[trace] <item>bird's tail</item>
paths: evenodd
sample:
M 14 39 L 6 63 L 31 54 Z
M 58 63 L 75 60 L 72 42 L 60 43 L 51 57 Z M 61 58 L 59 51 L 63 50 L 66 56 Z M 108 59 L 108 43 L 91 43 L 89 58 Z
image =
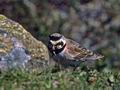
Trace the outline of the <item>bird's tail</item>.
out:
M 98 60 L 103 58 L 105 56 L 98 54 L 93 54 L 92 56 L 86 57 L 86 60 Z

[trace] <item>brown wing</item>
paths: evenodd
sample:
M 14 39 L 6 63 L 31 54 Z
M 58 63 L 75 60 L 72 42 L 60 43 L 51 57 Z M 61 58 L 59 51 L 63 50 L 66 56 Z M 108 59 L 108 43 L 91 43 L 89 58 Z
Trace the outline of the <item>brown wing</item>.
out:
M 87 49 L 82 47 L 81 45 L 80 47 L 80 44 L 72 40 L 68 39 L 67 41 L 69 45 L 67 45 L 67 51 L 70 56 L 71 57 L 76 60 L 82 60 L 80 61 L 90 60 L 94 60 L 99 59 L 103 57 L 102 55 L 98 55 L 91 51 Z

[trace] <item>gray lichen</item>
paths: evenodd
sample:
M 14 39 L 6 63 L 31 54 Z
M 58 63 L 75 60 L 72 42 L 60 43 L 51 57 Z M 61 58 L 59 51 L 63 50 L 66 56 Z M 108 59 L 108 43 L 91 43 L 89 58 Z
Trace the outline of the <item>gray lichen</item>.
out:
M 0 56 L 1 61 L 0 62 L 0 70 L 8 70 L 16 68 L 24 68 L 25 70 L 26 66 L 26 65 L 31 58 L 31 56 L 27 54 L 26 53 L 24 48 L 21 48 L 17 47 L 13 49 L 13 51 L 12 49 L 10 53 L 4 56 Z

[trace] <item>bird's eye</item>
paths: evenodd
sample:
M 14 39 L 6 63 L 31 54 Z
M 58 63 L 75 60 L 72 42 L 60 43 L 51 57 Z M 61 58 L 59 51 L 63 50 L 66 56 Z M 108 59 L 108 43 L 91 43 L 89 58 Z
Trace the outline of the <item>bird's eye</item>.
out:
M 57 45 L 57 49 L 61 49 L 62 47 L 62 45 Z
M 56 47 L 56 49 L 60 49 L 63 48 L 63 42 L 60 42 L 55 45 Z

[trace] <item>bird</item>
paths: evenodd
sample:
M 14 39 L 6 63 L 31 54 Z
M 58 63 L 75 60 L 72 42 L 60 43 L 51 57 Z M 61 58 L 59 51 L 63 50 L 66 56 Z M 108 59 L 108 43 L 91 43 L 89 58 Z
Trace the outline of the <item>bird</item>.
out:
M 50 35 L 49 34 L 48 46 L 48 50 L 49 50 L 53 57 L 53 59 L 55 62 L 56 63 L 61 66 L 65 68 L 74 68 L 74 69 L 78 67 L 79 67 L 82 62 L 91 61 L 95 61 L 103 58 L 105 56 L 98 54 L 97 54 L 90 50 L 82 46 L 77 42 L 71 39 L 67 38 L 63 35 L 59 33 L 54 33 Z

